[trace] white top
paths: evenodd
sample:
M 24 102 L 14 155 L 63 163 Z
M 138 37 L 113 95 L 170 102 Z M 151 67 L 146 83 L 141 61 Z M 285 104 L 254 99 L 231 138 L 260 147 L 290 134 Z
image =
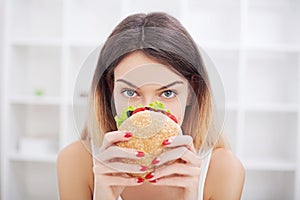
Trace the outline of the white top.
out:
M 208 169 L 209 167 L 210 160 L 211 158 L 212 150 L 211 150 L 208 155 L 209 156 L 207 156 L 202 160 L 201 169 L 199 185 L 199 199 L 197 200 L 203 200 L 204 188 L 206 178 Z M 119 196 L 118 200 L 122 200 L 121 196 Z

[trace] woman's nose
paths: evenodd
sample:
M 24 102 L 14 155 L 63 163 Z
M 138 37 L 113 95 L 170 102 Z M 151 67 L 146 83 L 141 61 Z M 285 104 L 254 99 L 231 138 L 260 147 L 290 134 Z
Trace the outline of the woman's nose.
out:
M 153 96 L 145 96 L 143 99 L 142 105 L 144 106 L 148 106 L 148 105 L 156 100 L 157 99 Z

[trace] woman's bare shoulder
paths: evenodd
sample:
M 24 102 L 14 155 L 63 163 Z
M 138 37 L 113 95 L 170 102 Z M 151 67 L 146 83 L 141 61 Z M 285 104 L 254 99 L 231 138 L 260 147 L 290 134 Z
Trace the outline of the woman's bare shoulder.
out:
M 241 162 L 229 149 L 219 148 L 214 150 L 212 154 L 208 172 L 206 181 L 205 186 L 206 186 L 205 195 L 206 199 L 212 199 L 216 200 L 223 199 L 229 199 L 236 200 L 240 199 L 243 189 L 245 177 L 245 171 L 243 166 Z
M 59 153 L 58 156 L 58 160 L 62 158 L 65 159 L 76 159 L 73 161 L 79 160 L 75 158 L 77 158 L 80 157 L 84 159 L 89 160 L 92 162 L 92 158 L 90 153 L 86 146 L 85 142 L 81 141 L 82 140 L 77 140 L 63 148 Z
M 57 170 L 59 186 L 60 199 L 83 199 L 83 198 L 87 199 L 92 195 L 93 183 L 93 177 L 92 166 L 93 168 L 92 159 L 91 155 L 85 146 L 83 142 L 79 141 L 75 141 L 64 148 L 59 152 L 57 159 Z

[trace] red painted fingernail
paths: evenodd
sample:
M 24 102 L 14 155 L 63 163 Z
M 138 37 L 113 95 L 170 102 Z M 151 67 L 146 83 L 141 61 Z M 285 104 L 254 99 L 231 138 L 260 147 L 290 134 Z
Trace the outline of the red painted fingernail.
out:
M 125 138 L 129 138 L 132 137 L 132 133 L 130 132 L 125 132 L 124 136 Z
M 138 157 L 143 157 L 145 155 L 144 152 L 138 151 L 136 153 L 137 158 Z
M 157 181 L 157 179 L 152 179 L 154 180 L 149 180 L 149 182 L 154 183 L 158 182 Z
M 162 145 L 168 145 L 172 143 L 172 141 L 169 137 L 168 139 L 165 139 L 162 143 Z
M 140 166 L 140 171 L 145 171 L 149 168 L 147 166 Z
M 146 179 L 150 179 L 154 177 L 154 174 L 155 173 L 152 172 L 148 173 L 145 177 Z
M 151 163 L 152 163 L 152 165 L 158 164 L 160 162 L 160 158 L 158 157 L 154 159 L 153 159 Z
M 144 182 L 144 179 L 140 177 L 136 179 L 137 184 L 138 183 L 140 183 Z

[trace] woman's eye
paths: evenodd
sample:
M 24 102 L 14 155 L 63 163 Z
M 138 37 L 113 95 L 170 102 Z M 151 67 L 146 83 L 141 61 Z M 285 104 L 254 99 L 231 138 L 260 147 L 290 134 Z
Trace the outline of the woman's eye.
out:
M 137 95 L 135 91 L 127 89 L 128 90 L 125 90 L 121 93 L 128 97 L 133 97 Z
M 170 90 L 169 90 L 162 92 L 162 96 L 166 98 L 172 98 L 176 96 L 176 93 Z

